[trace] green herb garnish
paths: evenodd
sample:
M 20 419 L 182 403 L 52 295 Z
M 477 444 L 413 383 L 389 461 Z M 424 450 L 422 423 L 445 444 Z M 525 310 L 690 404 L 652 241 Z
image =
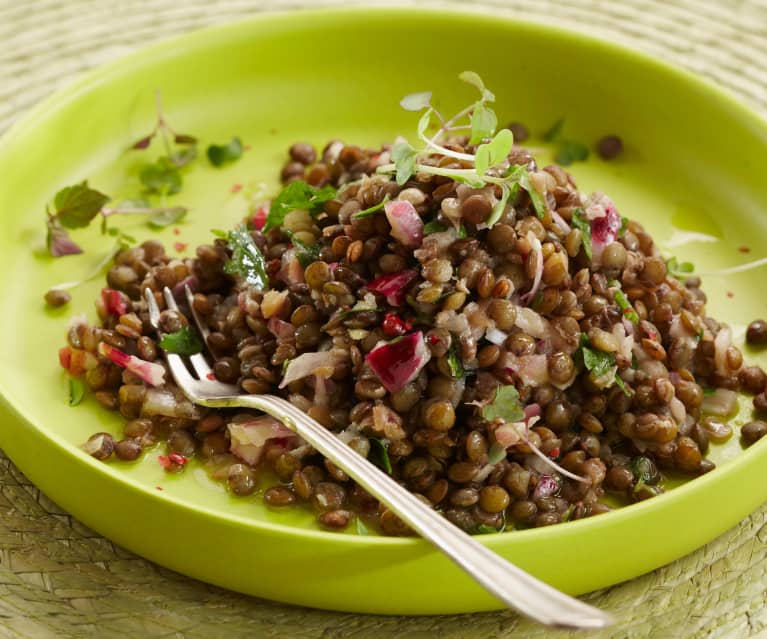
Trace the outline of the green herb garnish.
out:
M 190 355 L 201 352 L 205 346 L 196 331 L 189 326 L 185 326 L 179 330 L 168 334 L 163 335 L 159 343 L 160 348 L 167 352 L 183 355 Z
M 637 324 L 640 320 L 640 319 L 636 311 L 630 303 L 624 292 L 619 288 L 617 288 L 614 294 L 614 298 L 616 303 L 622 311 L 624 316 L 631 322 Z M 611 285 L 620 287 L 620 283 L 613 281 Z
M 57 192 L 54 198 L 55 215 L 62 226 L 71 229 L 87 227 L 90 223 L 100 212 L 102 208 L 109 200 L 109 196 L 89 187 L 87 182 L 65 187 Z
M 571 220 L 572 225 L 581 231 L 582 237 L 582 244 L 584 252 L 589 261 L 593 260 L 591 229 L 590 223 L 586 218 L 582 208 L 577 208 L 573 213 Z
M 488 463 L 494 465 L 506 458 L 507 454 L 506 448 L 502 445 L 497 442 L 493 442 L 490 447 L 488 453 Z
M 338 190 L 329 185 L 319 188 L 314 187 L 301 180 L 296 180 L 285 187 L 271 203 L 270 210 L 263 230 L 266 231 L 282 225 L 287 214 L 294 210 L 306 210 L 315 215 L 322 210 L 324 204 L 335 197 Z
M 390 475 L 392 474 L 392 467 L 388 452 L 388 443 L 381 439 L 377 438 L 369 438 L 371 445 L 370 455 L 373 463 Z
M 84 396 L 84 383 L 80 379 L 69 377 L 69 406 L 76 406 L 80 404 Z
M 367 527 L 358 515 L 356 518 L 356 528 L 357 534 L 365 536 L 369 535 L 369 531 Z
M 446 355 L 451 377 L 456 378 L 462 378 L 464 375 L 464 369 L 461 360 L 458 356 L 455 346 L 453 344 Z
M 381 202 L 366 209 L 356 213 L 352 215 L 352 219 L 358 219 L 368 217 L 374 214 L 383 208 L 388 201 L 389 203 L 390 199 L 388 193 L 387 193 Z
M 485 524 L 482 524 L 477 527 L 477 534 L 497 534 L 503 531 L 492 527 Z
M 481 411 L 481 415 L 485 420 L 492 421 L 499 419 L 506 423 L 518 422 L 524 418 L 524 410 L 521 405 L 518 390 L 512 385 L 506 385 L 498 388 L 495 396 L 492 402 L 484 406 Z
M 240 275 L 245 281 L 263 291 L 269 288 L 269 279 L 266 273 L 265 261 L 263 256 L 253 240 L 245 225 L 241 225 L 227 233 L 227 242 L 232 253 L 232 258 L 223 266 L 226 273 Z
M 478 176 L 482 177 L 489 168 L 496 166 L 505 160 L 513 145 L 513 135 L 509 129 L 502 129 L 498 133 L 490 142 L 480 145 L 477 149 L 475 156 L 475 169 Z
M 433 233 L 443 232 L 448 230 L 448 227 L 445 226 L 436 221 L 432 221 L 427 223 L 424 227 L 424 235 L 429 235 Z
M 183 180 L 178 166 L 171 161 L 168 157 L 160 156 L 155 162 L 144 165 L 139 174 L 139 179 L 149 193 L 164 195 L 172 195 L 181 191 L 183 184 Z
M 577 161 L 584 161 L 588 159 L 589 154 L 589 150 L 587 146 L 579 142 L 571 141 L 566 141 L 557 150 L 555 154 L 555 161 L 559 164 L 565 166 L 569 165 Z
M 401 186 L 405 184 L 416 171 L 417 153 L 415 149 L 407 142 L 399 142 L 393 146 L 391 153 L 391 158 L 394 164 L 397 184 Z
M 618 369 L 614 354 L 601 351 L 590 348 L 583 344 L 580 348 L 583 363 L 585 367 L 596 381 L 605 387 L 608 387 L 614 384 L 618 386 L 626 396 L 631 396 L 622 379 L 617 374 Z
M 694 272 L 695 268 L 691 262 L 678 262 L 677 258 L 673 256 L 667 260 L 666 259 L 667 270 L 670 275 L 679 279 L 684 279 L 691 276 Z
M 565 122 L 565 118 L 560 118 L 552 125 L 550 129 L 545 132 L 543 136 L 544 141 L 549 142 L 555 142 L 561 135 Z
M 239 137 L 233 137 L 229 142 L 223 145 L 217 145 L 213 144 L 208 146 L 206 154 L 211 164 L 216 167 L 220 167 L 226 164 L 234 162 L 242 156 L 243 150 L 243 146 Z
M 319 259 L 321 248 L 319 244 L 309 245 L 298 239 L 293 233 L 289 234 L 295 250 L 295 254 L 301 266 L 305 267 Z

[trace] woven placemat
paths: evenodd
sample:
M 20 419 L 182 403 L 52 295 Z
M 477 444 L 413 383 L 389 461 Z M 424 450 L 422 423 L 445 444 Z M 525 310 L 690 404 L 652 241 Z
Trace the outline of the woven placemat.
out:
M 203 638 L 220 637 L 284 637 L 306 639 L 401 637 L 411 639 L 442 639 L 577 636 L 543 629 L 510 612 L 434 617 L 391 617 L 334 613 L 289 606 L 239 595 L 192 580 L 134 556 L 83 526 L 46 498 L 0 453 L 0 637 L 18 638 L 145 637 Z M 306 8 L 334 3 L 284 0 L 0 0 L 0 133 L 33 104 L 86 70 L 157 40 L 206 25 L 236 20 L 265 10 Z M 767 0 L 483 0 L 459 5 L 569 27 L 637 48 L 705 75 L 767 116 Z M 601 637 L 747 637 L 760 635 L 766 627 L 767 507 L 761 508 L 736 527 L 700 550 L 651 574 L 588 596 L 587 600 L 611 610 L 625 620 L 619 628 L 594 635 Z

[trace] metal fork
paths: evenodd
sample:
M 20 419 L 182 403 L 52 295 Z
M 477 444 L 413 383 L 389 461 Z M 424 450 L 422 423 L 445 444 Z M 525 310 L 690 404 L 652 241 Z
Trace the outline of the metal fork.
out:
M 238 386 L 222 383 L 215 380 L 206 358 L 201 354 L 191 355 L 188 360 L 196 376 L 192 374 L 181 356 L 165 351 L 165 359 L 178 386 L 192 403 L 211 408 L 249 408 L 270 414 L 296 433 L 315 449 L 344 471 L 366 490 L 395 513 L 416 532 L 443 552 L 479 584 L 510 607 L 541 623 L 555 627 L 593 629 L 605 627 L 615 622 L 611 615 L 560 592 L 510 563 L 455 526 L 322 426 L 283 398 L 277 396 L 242 394 Z M 145 295 L 148 305 L 151 324 L 161 336 L 160 312 L 152 291 L 146 288 Z M 198 329 L 206 343 L 208 331 L 194 311 L 191 293 L 187 286 L 187 300 Z M 178 311 L 178 307 L 171 291 L 166 287 L 163 292 L 167 308 Z

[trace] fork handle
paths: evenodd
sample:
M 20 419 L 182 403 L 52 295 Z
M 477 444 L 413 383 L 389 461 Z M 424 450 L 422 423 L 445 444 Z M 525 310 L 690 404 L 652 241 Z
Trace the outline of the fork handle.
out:
M 571 628 L 601 628 L 614 623 L 611 615 L 565 594 L 539 580 L 501 557 L 452 524 L 313 419 L 282 398 L 268 395 L 243 395 L 235 398 L 240 406 L 263 411 L 280 420 L 319 452 L 331 460 L 371 494 L 381 501 L 422 537 L 435 545 L 483 587 L 510 607 L 543 624 Z M 225 404 L 232 407 L 232 397 Z M 215 401 L 206 403 L 213 406 Z

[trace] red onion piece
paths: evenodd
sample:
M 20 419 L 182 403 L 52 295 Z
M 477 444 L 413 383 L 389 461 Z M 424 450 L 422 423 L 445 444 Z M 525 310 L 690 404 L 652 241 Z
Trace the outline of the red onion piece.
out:
M 393 393 L 400 390 L 414 379 L 430 359 L 431 353 L 424 340 L 423 333 L 419 331 L 376 347 L 365 357 L 366 361 L 389 392 Z
M 95 368 L 98 364 L 97 358 L 90 352 L 68 346 L 59 349 L 59 364 L 72 375 L 76 377 L 89 370 Z
M 106 357 L 119 366 L 128 370 L 147 383 L 155 387 L 160 386 L 164 383 L 165 373 L 165 369 L 162 365 L 144 360 L 135 356 L 129 355 L 110 345 L 100 341 L 98 347 L 98 351 L 101 355 Z
M 561 483 L 551 475 L 545 474 L 541 475 L 537 484 L 531 496 L 534 500 L 558 495 L 561 488 Z
M 199 291 L 199 281 L 197 277 L 193 275 L 189 275 L 181 280 L 177 285 L 173 287 L 172 292 L 175 299 L 185 301 L 186 299 L 185 287 L 188 286 L 193 294 Z
M 381 276 L 366 284 L 366 288 L 371 291 L 384 295 L 388 303 L 393 306 L 400 306 L 405 302 L 407 286 L 418 276 L 418 272 L 414 270 L 406 270 L 399 273 Z
M 385 203 L 384 210 L 391 227 L 391 236 L 408 248 L 416 248 L 421 245 L 423 238 L 424 225 L 413 204 L 406 200 L 398 200 Z
M 589 197 L 585 211 L 586 217 L 590 220 L 593 260 L 593 264 L 598 266 L 601 260 L 601 255 L 605 247 L 616 240 L 622 225 L 622 219 L 615 205 L 610 198 L 603 194 L 595 193 Z
M 281 266 L 277 275 L 277 279 L 288 285 L 296 283 L 302 283 L 305 281 L 304 276 L 304 270 L 298 259 L 294 248 L 290 247 L 282 254 L 281 261 Z
M 249 464 L 254 465 L 260 460 L 266 444 L 268 440 L 294 437 L 294 433 L 273 417 L 269 416 L 252 417 L 244 415 L 237 415 L 228 425 L 231 442 L 230 452 Z
M 337 362 L 330 351 L 323 351 L 303 354 L 291 360 L 288 365 L 279 388 L 283 388 L 294 381 L 298 380 L 319 372 L 325 372 L 321 369 L 328 369 L 330 375 Z
M 254 227 L 258 230 L 262 230 L 266 223 L 268 213 L 267 209 L 263 207 L 259 207 L 253 214 L 252 220 Z
M 105 310 L 110 315 L 117 317 L 124 315 L 127 311 L 127 300 L 120 291 L 108 288 L 103 288 L 101 291 L 101 295 Z
M 295 334 L 295 327 L 290 323 L 275 317 L 271 317 L 268 321 L 267 326 L 268 330 L 278 339 L 278 342 L 288 342 L 294 340 Z

